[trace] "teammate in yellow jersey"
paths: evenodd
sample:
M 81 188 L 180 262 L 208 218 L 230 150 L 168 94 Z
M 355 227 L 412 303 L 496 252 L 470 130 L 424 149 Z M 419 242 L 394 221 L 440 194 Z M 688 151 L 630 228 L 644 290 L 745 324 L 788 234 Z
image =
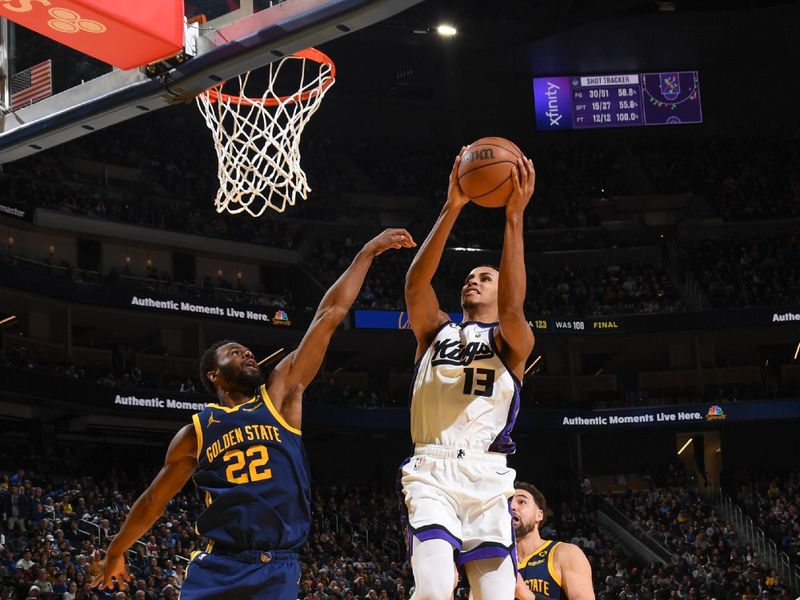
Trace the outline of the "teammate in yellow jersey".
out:
M 539 528 L 545 522 L 547 506 L 543 494 L 533 485 L 517 481 L 512 502 L 512 520 L 515 529 L 518 566 L 517 585 L 515 591 L 515 600 L 594 600 L 591 568 L 589 562 L 581 549 L 574 544 L 541 539 Z

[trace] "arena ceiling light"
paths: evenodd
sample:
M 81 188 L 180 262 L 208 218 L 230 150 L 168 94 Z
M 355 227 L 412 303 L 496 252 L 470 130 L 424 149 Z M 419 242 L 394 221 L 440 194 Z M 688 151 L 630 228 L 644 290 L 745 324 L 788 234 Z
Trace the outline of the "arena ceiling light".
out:
M 454 26 L 449 24 L 444 23 L 437 26 L 436 30 L 439 35 L 445 37 L 452 37 L 457 34 L 457 30 Z

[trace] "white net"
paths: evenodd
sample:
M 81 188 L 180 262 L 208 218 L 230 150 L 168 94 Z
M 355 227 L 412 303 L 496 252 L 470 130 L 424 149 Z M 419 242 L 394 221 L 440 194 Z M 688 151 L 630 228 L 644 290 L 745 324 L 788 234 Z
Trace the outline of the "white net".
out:
M 246 96 L 251 73 L 246 73 L 238 77 L 239 93 L 227 94 L 222 92 L 223 83 L 199 95 L 196 101 L 211 131 L 218 158 L 218 177 L 220 186 L 215 199 L 216 211 L 237 214 L 245 211 L 256 218 L 269 209 L 282 213 L 288 206 L 294 206 L 298 196 L 305 199 L 311 190 L 300 164 L 300 139 L 305 126 L 318 108 L 327 90 L 334 82 L 335 70 L 332 61 L 320 51 L 309 49 L 280 59 L 267 67 L 267 86 L 261 97 Z M 300 82 L 295 93 L 281 95 L 275 90 L 280 86 L 286 86 L 287 76 L 296 75 L 299 69 Z

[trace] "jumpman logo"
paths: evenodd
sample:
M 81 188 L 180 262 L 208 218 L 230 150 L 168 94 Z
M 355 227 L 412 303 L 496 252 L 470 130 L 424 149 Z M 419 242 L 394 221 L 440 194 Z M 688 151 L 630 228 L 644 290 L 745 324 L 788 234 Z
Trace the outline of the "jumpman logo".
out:
M 216 423 L 220 423 L 220 421 L 216 419 L 215 418 L 213 412 L 210 415 L 207 425 L 209 428 L 212 424 Z
M 458 459 L 463 459 L 465 456 L 465 450 L 463 449 L 458 449 L 457 456 Z

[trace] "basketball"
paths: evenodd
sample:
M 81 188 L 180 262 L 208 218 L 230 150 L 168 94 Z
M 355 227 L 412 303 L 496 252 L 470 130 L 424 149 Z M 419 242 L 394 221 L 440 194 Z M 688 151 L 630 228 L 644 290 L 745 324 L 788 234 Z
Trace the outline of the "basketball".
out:
M 483 207 L 496 208 L 505 206 L 514 188 L 513 169 L 524 153 L 511 141 L 500 137 L 484 137 L 466 147 L 462 153 L 458 171 L 458 180 L 462 190 L 473 202 Z

